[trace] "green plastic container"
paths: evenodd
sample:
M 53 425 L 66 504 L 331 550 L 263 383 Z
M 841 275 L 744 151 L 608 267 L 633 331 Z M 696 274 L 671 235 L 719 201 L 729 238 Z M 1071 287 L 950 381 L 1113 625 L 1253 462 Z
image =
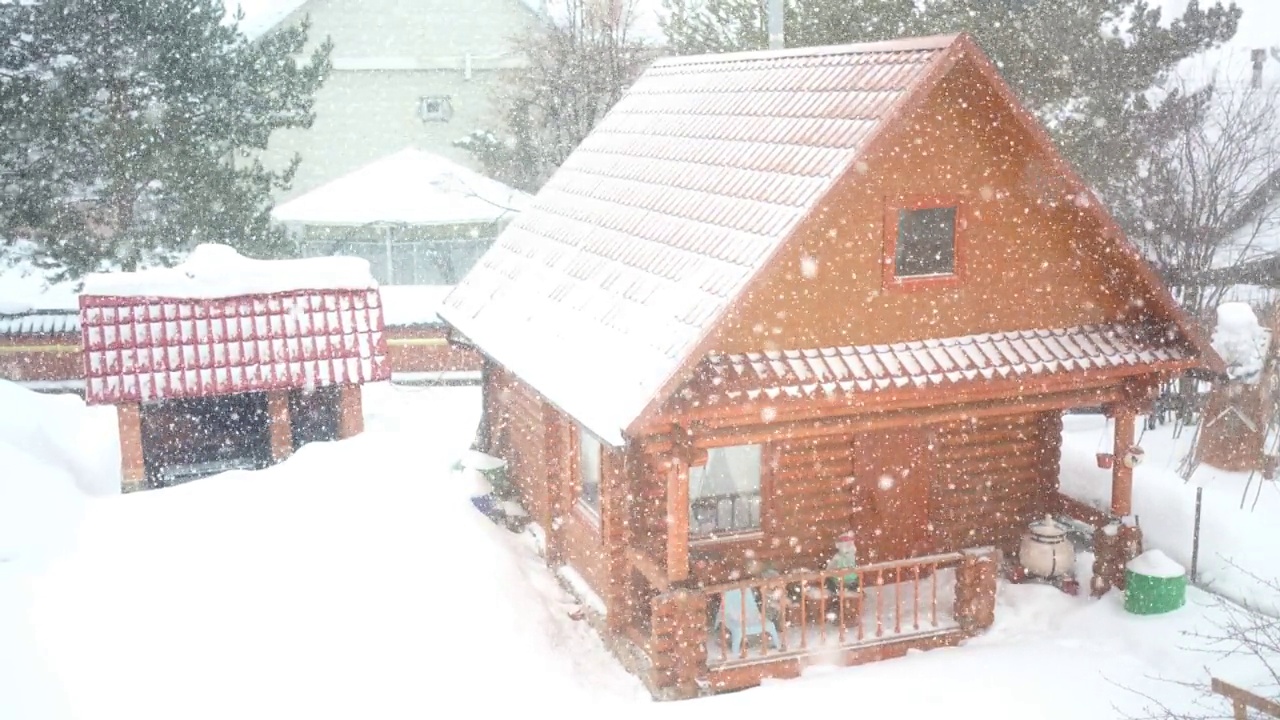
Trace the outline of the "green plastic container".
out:
M 1167 613 L 1181 608 L 1186 602 L 1186 570 L 1158 550 L 1150 550 L 1131 561 L 1126 568 L 1125 609 L 1132 614 L 1153 615 Z

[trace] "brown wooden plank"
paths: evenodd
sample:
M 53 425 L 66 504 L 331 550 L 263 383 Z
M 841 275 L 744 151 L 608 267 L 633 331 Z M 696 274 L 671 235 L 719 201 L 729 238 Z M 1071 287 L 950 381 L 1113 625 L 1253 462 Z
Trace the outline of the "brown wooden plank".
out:
M 1218 678 L 1211 678 L 1211 687 L 1213 692 L 1231 700 L 1233 704 L 1236 719 L 1247 717 L 1244 708 L 1251 708 L 1276 718 L 1280 718 L 1280 704 Z
M 667 521 L 666 566 L 668 575 L 673 582 L 683 581 L 688 577 L 690 556 L 689 541 L 689 466 L 682 462 L 673 462 L 668 470 L 667 501 Z

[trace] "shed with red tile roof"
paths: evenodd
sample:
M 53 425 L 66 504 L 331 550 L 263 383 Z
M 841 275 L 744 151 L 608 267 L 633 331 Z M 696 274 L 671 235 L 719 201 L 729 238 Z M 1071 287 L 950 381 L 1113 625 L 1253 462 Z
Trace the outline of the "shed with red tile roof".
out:
M 658 648 L 672 626 L 703 614 L 733 587 L 673 597 L 677 584 L 714 585 L 771 563 L 783 573 L 821 568 L 839 536 L 851 532 L 866 568 L 938 578 L 952 554 L 987 545 L 1011 552 L 1029 521 L 1065 507 L 1056 487 L 1062 411 L 1101 404 L 1116 418 L 1116 453 L 1123 456 L 1133 443 L 1133 420 L 1161 381 L 1195 368 L 1220 369 L 1221 360 L 972 40 L 961 35 L 848 46 L 663 59 L 640 78 L 445 301 L 440 316 L 487 358 L 483 449 L 509 459 L 512 482 L 546 537 L 548 556 L 601 599 L 609 632 Z M 747 650 L 716 654 L 714 632 L 703 655 L 653 650 L 674 665 L 655 685 L 737 687 L 797 667 Z M 969 632 L 986 618 L 979 571 L 956 569 L 957 627 Z M 1112 517 L 1127 517 L 1132 468 L 1115 462 Z M 851 656 L 864 657 L 864 628 L 847 626 L 842 609 L 838 637 Z M 1120 558 L 1104 556 L 1097 575 L 1114 580 Z M 923 640 L 898 628 L 894 653 Z M 812 629 L 803 617 L 797 643 Z

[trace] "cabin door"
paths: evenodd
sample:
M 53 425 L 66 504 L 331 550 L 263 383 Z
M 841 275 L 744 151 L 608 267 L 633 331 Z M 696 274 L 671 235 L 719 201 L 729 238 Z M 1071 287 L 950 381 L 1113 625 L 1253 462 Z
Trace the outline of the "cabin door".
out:
M 863 433 L 854 438 L 854 455 L 856 506 L 854 532 L 858 539 L 860 562 L 881 562 L 928 554 L 934 551 L 929 520 L 932 477 L 926 433 L 918 428 Z

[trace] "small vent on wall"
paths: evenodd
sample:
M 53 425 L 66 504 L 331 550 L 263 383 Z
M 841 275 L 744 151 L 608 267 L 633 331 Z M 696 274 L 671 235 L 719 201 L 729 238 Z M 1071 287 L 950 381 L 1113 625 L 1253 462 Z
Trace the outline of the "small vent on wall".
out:
M 418 113 L 422 122 L 447 122 L 454 116 L 450 96 L 425 96 L 420 98 L 418 106 Z

